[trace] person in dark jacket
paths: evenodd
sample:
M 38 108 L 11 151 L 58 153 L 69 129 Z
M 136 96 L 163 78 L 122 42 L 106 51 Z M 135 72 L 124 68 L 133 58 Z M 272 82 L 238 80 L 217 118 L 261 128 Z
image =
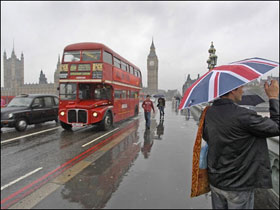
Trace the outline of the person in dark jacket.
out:
M 254 209 L 254 188 L 272 188 L 271 167 L 270 165 L 269 154 L 266 137 L 279 136 L 279 85 L 276 80 L 272 80 L 270 85 L 265 83 L 264 88 L 269 100 L 269 104 L 270 118 L 260 116 L 255 111 L 239 106 L 234 102 L 241 101 L 243 92 L 242 87 L 237 88 L 222 96 L 218 100 L 214 101 L 212 106 L 208 109 L 205 118 L 203 134 L 203 138 L 208 144 L 208 176 L 211 190 L 212 208 L 215 209 Z
M 160 119 L 164 118 L 164 113 L 165 115 L 164 111 L 165 105 L 165 99 L 161 97 L 158 99 L 158 103 L 157 106 L 160 112 Z

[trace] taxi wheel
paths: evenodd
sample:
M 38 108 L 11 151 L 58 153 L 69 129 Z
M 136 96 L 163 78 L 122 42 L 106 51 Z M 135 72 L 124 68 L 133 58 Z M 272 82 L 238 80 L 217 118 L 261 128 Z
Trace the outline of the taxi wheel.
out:
M 27 126 L 27 122 L 26 119 L 22 118 L 21 118 L 17 120 L 15 125 L 15 129 L 18 131 L 22 131 L 26 130 Z
M 113 122 L 111 114 L 108 112 L 107 113 L 101 123 L 101 126 L 102 130 L 109 130 L 112 126 Z

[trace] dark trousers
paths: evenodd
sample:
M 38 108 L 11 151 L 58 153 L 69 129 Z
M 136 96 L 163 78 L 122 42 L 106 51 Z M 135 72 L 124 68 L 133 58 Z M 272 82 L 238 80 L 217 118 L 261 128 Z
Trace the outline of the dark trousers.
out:
M 160 119 L 163 115 L 164 117 L 164 107 L 162 106 L 157 107 L 159 108 L 160 114 Z

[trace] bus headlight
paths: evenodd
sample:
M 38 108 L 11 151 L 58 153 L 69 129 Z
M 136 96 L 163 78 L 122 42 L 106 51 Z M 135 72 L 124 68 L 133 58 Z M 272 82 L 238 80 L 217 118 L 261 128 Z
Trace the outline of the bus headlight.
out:
M 65 112 L 63 111 L 59 113 L 61 114 L 59 115 L 64 116 L 65 114 Z
M 92 117 L 97 117 L 98 115 L 97 111 L 96 113 L 95 111 L 92 115 L 94 116 Z

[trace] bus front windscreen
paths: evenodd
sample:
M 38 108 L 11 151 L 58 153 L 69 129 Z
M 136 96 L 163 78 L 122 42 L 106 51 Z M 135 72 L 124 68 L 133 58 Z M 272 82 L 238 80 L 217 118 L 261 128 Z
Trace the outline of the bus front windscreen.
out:
M 82 50 L 82 60 L 85 61 L 99 61 L 101 57 L 101 51 L 99 50 L 87 50 L 89 51 L 84 50 L 83 52 Z
M 68 51 L 64 52 L 64 62 L 79 62 L 80 60 L 80 51 Z
M 75 100 L 76 98 L 77 88 L 77 84 L 75 83 L 61 83 L 60 86 L 59 91 L 60 99 L 63 100 Z

